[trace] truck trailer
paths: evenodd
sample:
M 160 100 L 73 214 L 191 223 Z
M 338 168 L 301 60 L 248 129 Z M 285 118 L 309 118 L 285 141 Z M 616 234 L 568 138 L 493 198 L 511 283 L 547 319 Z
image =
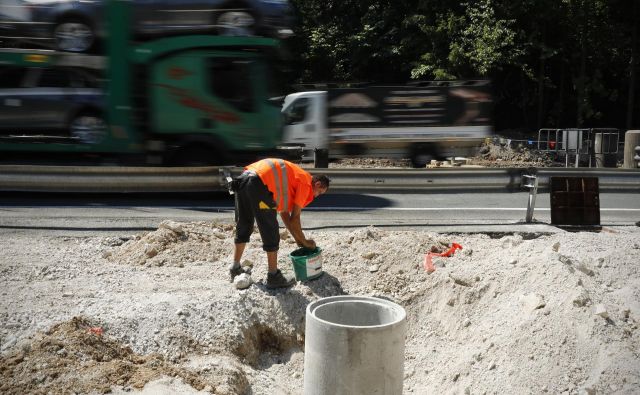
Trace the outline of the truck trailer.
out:
M 300 145 L 304 147 L 304 157 L 310 159 L 316 149 L 326 149 L 330 159 L 363 156 L 375 157 L 408 158 L 415 167 L 423 167 L 433 159 L 472 154 L 486 138 L 492 135 L 491 115 L 492 105 L 490 86 L 487 81 L 455 81 L 451 82 L 433 81 L 408 85 L 343 87 L 297 92 L 286 96 L 282 111 L 285 124 L 284 142 L 291 145 Z
M 129 36 L 131 5 L 128 1 L 109 1 L 107 7 L 108 35 L 104 54 L 89 54 L 33 49 L 0 49 L 0 73 L 9 69 L 44 70 L 49 74 L 68 75 L 91 74 L 101 81 L 98 85 L 82 91 L 72 84 L 68 86 L 32 86 L 11 86 L 12 81 L 5 81 L 0 88 L 0 118 L 6 127 L 0 128 L 0 156 L 5 163 L 9 160 L 63 164 L 82 163 L 85 159 L 92 162 L 115 164 L 166 165 L 225 165 L 244 164 L 259 157 L 270 156 L 296 157 L 296 149 L 279 150 L 283 130 L 279 102 L 274 100 L 274 60 L 281 42 L 272 38 L 248 36 L 186 35 L 165 37 L 136 43 Z M 92 100 L 75 100 L 73 107 L 53 123 L 25 126 L 51 109 L 41 109 L 62 96 L 94 95 Z M 11 127 L 7 120 L 25 117 Z M 61 84 L 59 79 L 53 79 L 53 84 Z

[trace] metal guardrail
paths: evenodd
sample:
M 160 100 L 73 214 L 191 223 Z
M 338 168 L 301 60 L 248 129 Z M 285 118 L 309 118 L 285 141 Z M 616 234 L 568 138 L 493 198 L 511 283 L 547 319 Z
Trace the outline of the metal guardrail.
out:
M 537 175 L 539 190 L 546 190 L 552 176 L 598 176 L 600 189 L 617 190 L 640 190 L 640 171 L 631 169 L 561 168 L 544 168 L 530 169 L 516 168 L 502 169 L 480 168 L 455 168 L 451 169 L 307 169 L 312 173 L 323 173 L 331 178 L 331 191 L 369 191 L 412 192 L 419 191 L 508 190 L 515 191 L 525 190 L 523 175 Z M 222 168 L 212 167 L 171 168 L 167 167 L 87 167 L 2 165 L 0 169 L 0 191 L 51 192 L 129 193 L 140 192 L 203 192 L 224 191 Z M 228 168 L 233 176 L 239 174 L 242 168 Z

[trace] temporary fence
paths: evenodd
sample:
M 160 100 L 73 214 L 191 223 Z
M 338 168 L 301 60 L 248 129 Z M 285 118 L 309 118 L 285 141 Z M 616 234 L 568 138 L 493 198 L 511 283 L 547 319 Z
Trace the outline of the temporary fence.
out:
M 587 163 L 589 167 L 615 167 L 615 162 L 620 143 L 619 130 L 612 128 L 600 128 L 580 129 L 576 128 L 574 129 L 540 129 L 538 132 L 537 149 L 540 151 L 552 152 L 560 156 L 564 156 L 565 162 L 565 166 L 569 167 L 571 162 L 574 161 L 574 166 L 578 168 L 582 162 Z

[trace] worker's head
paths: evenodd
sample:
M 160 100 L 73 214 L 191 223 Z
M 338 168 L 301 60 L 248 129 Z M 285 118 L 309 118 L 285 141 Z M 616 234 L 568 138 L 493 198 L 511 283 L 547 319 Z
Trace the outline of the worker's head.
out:
M 326 193 L 329 187 L 330 179 L 325 175 L 312 175 L 312 185 L 314 197 L 317 197 L 322 194 Z

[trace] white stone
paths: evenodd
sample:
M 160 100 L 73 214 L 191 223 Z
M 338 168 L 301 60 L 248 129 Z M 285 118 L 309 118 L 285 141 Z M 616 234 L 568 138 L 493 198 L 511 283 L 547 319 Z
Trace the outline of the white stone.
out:
M 363 258 L 369 260 L 375 257 L 376 255 L 377 254 L 373 252 L 363 253 L 362 256 Z
M 169 220 L 165 220 L 160 223 L 159 228 L 164 228 L 172 231 L 178 234 L 182 234 L 183 230 L 182 225 L 174 221 Z
M 234 282 L 234 286 L 238 289 L 244 289 L 248 288 L 251 284 L 252 283 L 252 279 L 250 275 L 246 273 L 243 273 L 235 277 Z
M 606 308 L 603 304 L 599 304 L 595 306 L 593 311 L 594 315 L 597 315 L 605 319 L 609 317 L 609 316 L 608 312 Z
M 373 273 L 378 271 L 379 270 L 379 266 L 377 265 L 373 265 L 369 266 L 368 270 Z
M 527 311 L 533 311 L 541 308 L 545 306 L 546 304 L 543 296 L 535 293 L 529 293 L 531 294 L 521 295 L 519 301 L 523 308 Z

